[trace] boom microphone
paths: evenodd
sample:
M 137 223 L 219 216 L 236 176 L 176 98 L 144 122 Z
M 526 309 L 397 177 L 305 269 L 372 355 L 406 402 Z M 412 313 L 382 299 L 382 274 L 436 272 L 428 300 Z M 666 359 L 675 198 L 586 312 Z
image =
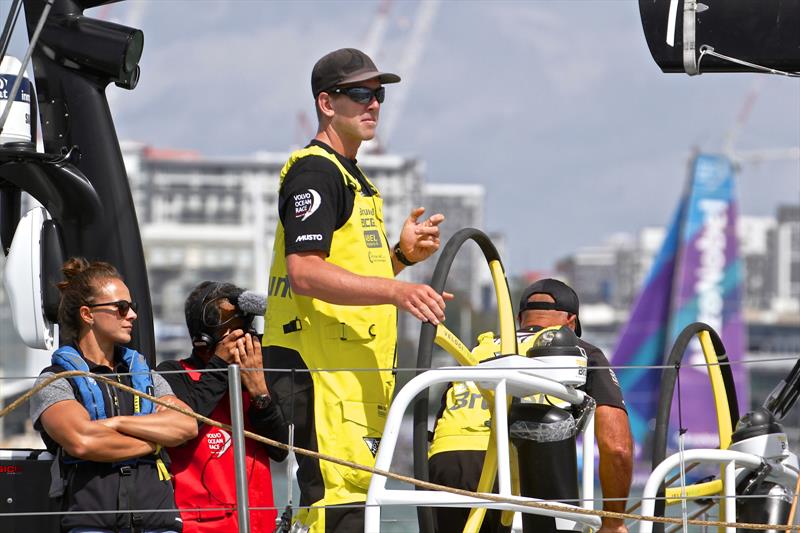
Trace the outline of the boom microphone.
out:
M 239 309 L 244 313 L 256 316 L 263 316 L 265 313 L 267 305 L 267 296 L 264 294 L 246 290 L 241 293 L 236 302 Z

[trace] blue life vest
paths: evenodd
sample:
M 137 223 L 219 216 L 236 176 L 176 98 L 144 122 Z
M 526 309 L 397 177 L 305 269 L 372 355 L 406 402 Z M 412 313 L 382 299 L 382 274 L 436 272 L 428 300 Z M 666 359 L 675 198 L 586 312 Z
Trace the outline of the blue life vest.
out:
M 87 527 L 92 530 L 115 531 L 125 530 L 129 531 L 172 530 L 181 529 L 179 511 L 174 509 L 174 493 L 166 465 L 167 455 L 160 447 L 155 453 L 122 461 L 106 463 L 72 457 L 48 435 L 47 438 L 58 446 L 51 471 L 50 498 L 63 498 L 61 505 L 64 510 L 81 512 L 62 516 L 61 531 Z M 88 376 L 76 376 L 69 379 L 77 400 L 85 407 L 92 421 L 109 418 L 105 408 L 104 394 L 96 380 Z M 130 383 L 137 391 L 153 395 L 154 385 L 150 369 L 142 355 L 132 349 L 118 348 L 130 374 Z M 90 371 L 87 363 L 73 346 L 62 346 L 51 355 L 52 366 L 44 371 L 61 372 L 56 367 L 68 371 Z M 154 403 L 133 394 L 133 415 L 143 415 L 155 413 Z M 126 400 L 123 414 L 128 414 L 130 405 Z M 141 509 L 156 509 L 164 512 L 148 513 Z M 94 513 L 116 509 L 117 513 Z
M 92 378 L 87 376 L 76 376 L 70 378 L 77 387 L 80 395 L 80 401 L 89 413 L 91 420 L 107 419 L 102 392 L 96 381 Z M 131 384 L 137 391 L 152 395 L 154 390 L 154 386 L 150 370 L 143 355 L 131 349 L 123 348 L 123 358 L 131 374 Z M 89 372 L 89 368 L 86 362 L 73 346 L 62 346 L 52 354 L 51 363 L 70 371 L 75 370 Z M 136 396 L 133 404 L 139 403 L 139 408 L 134 410 L 134 415 L 145 415 L 155 412 L 153 404 L 150 400 Z

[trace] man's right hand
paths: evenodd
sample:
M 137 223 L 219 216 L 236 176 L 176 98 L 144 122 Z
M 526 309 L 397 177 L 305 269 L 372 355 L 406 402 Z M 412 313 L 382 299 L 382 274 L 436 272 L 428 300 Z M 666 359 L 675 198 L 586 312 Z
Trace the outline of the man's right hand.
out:
M 441 294 L 436 293 L 429 285 L 409 283 L 397 280 L 393 297 L 394 303 L 397 307 L 410 313 L 423 322 L 430 322 L 436 326 L 445 319 L 445 300 L 453 300 L 453 294 L 446 292 Z
M 244 336 L 245 332 L 241 329 L 236 329 L 227 333 L 219 343 L 215 346 L 214 354 L 222 359 L 228 364 L 235 363 L 238 352 L 237 345 L 237 341 Z
M 237 356 L 235 362 L 241 366 L 241 378 L 242 384 L 252 398 L 266 394 L 269 395 L 269 391 L 266 384 L 264 372 L 263 358 L 260 341 L 257 336 L 248 333 L 236 341 L 239 347 Z

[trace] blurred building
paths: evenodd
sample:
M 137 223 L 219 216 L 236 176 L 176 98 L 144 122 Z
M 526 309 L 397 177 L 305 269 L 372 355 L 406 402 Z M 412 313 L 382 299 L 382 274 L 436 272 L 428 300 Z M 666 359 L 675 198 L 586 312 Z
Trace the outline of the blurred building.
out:
M 604 246 L 591 246 L 582 248 L 571 255 L 558 262 L 556 269 L 565 277 L 580 295 L 581 303 L 585 305 L 600 304 L 605 303 L 610 305 L 615 298 L 616 286 L 617 282 L 615 269 L 618 257 L 618 250 L 615 246 L 608 245 Z
M 800 313 L 800 204 L 780 206 L 777 213 L 775 226 L 769 233 L 767 249 L 767 255 L 768 269 L 774 277 L 774 284 L 771 288 L 771 308 L 778 312 Z
M 744 267 L 744 305 L 748 322 L 800 322 L 800 205 L 779 206 L 775 217 L 759 217 L 741 216 L 738 221 L 739 251 Z M 609 306 L 619 313 L 613 314 L 596 314 L 599 320 L 604 316 L 624 316 L 636 299 L 640 286 L 647 275 L 664 238 L 664 228 L 645 228 L 635 236 L 621 234 L 613 237 L 603 244 L 582 248 L 559 261 L 556 268 L 558 275 L 569 281 L 581 297 L 581 306 Z
M 737 231 L 740 237 L 739 243 L 740 247 L 739 251 L 742 259 L 745 273 L 744 288 L 744 306 L 748 309 L 765 309 L 769 308 L 774 287 L 774 277 L 770 268 L 772 263 L 769 259 L 769 236 L 774 230 L 776 223 L 775 219 L 771 217 L 757 217 L 743 216 L 739 218 Z
M 486 193 L 483 185 L 459 184 L 425 183 L 422 190 L 422 204 L 426 209 L 425 217 L 437 213 L 445 214 L 446 220 L 440 227 L 442 249 L 454 234 L 464 228 L 475 228 L 484 230 L 484 216 Z M 480 249 L 474 244 L 470 242 L 464 244 L 455 258 L 448 277 L 447 291 L 468 295 L 470 305 L 474 308 L 479 308 L 482 302 L 480 286 L 481 269 L 488 269 Z M 428 282 L 432 277 L 439 256 L 435 255 L 429 260 L 414 267 L 418 279 Z
M 557 274 L 568 281 L 580 295 L 582 305 L 596 306 L 598 313 L 602 305 L 609 306 L 615 310 L 628 310 L 635 301 L 642 283 L 650 268 L 664 238 L 664 228 L 646 227 L 635 236 L 623 233 L 612 236 L 605 244 L 583 248 L 559 261 L 556 266 Z M 606 310 L 602 316 L 610 316 Z

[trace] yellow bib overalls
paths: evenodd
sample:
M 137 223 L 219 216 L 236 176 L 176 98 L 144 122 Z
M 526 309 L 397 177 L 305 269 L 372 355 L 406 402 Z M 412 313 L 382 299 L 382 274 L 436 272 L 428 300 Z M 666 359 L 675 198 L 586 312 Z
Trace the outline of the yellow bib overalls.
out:
M 395 382 L 393 368 L 395 364 L 397 332 L 397 309 L 392 305 L 348 306 L 331 304 L 318 299 L 294 294 L 289 287 L 283 227 L 279 220 L 275 237 L 273 262 L 271 266 L 263 345 L 284 347 L 296 351 L 310 371 L 313 384 L 313 412 L 318 452 L 373 467 Z M 358 275 L 394 278 L 392 263 L 383 223 L 382 200 L 373 186 L 373 196 L 362 196 L 360 184 L 333 155 L 316 145 L 292 153 L 281 173 L 281 186 L 290 167 L 301 158 L 314 155 L 325 157 L 337 166 L 345 183 L 355 194 L 352 214 L 343 226 L 334 232 L 328 261 Z M 366 472 L 320 461 L 319 466 L 324 484 L 324 497 L 313 505 L 335 505 L 365 501 L 370 478 Z M 311 531 L 325 531 L 325 514 L 322 508 L 299 511 L 297 520 Z M 371 371 L 335 371 L 340 368 L 382 369 Z M 308 443 L 296 442 L 298 446 L 306 447 Z

